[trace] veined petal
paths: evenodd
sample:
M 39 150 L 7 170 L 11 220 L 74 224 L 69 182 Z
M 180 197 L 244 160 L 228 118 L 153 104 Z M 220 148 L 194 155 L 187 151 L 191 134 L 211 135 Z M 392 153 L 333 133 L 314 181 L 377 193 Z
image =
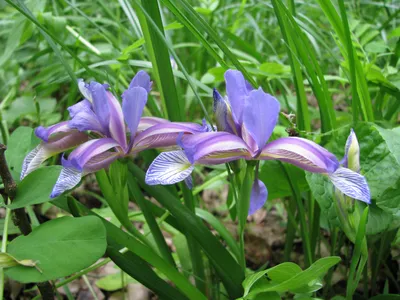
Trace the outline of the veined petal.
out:
M 339 167 L 335 172 L 329 175 L 330 179 L 337 189 L 341 191 L 344 194 L 351 198 L 362 201 L 370 205 L 370 192 L 369 187 L 366 181 L 365 177 L 347 168 Z
M 164 152 L 157 156 L 157 157 L 152 163 L 147 171 L 145 180 L 148 185 L 155 185 L 160 184 L 164 185 L 176 183 L 186 179 L 193 171 L 194 167 L 188 160 L 184 152 L 182 151 L 173 151 L 169 152 Z
M 236 70 L 229 70 L 225 72 L 226 90 L 231 107 L 234 115 L 239 125 L 242 123 L 243 117 L 243 112 L 245 103 L 245 99 L 248 95 L 249 91 L 248 92 L 248 87 L 242 73 Z
M 83 111 L 92 111 L 92 105 L 89 100 L 85 99 L 67 108 L 69 112 L 71 118 L 72 118 L 78 113 L 79 113 Z
M 235 135 L 225 132 L 208 132 L 206 133 L 201 133 L 193 135 L 189 135 L 183 136 L 179 143 L 179 144 L 184 150 L 190 162 L 201 164 L 218 164 L 235 160 L 242 158 L 252 158 L 245 142 Z
M 261 208 L 262 208 L 268 197 L 268 191 L 265 185 L 261 180 L 257 179 L 256 179 L 253 184 L 250 199 L 250 205 L 248 214 L 251 215 Z
M 80 181 L 82 177 L 82 172 L 74 168 L 63 168 L 59 176 L 50 196 L 50 198 L 55 198 L 62 194 L 64 192 L 71 189 L 77 185 Z
M 310 172 L 319 173 L 325 173 L 329 174 L 334 172 L 339 167 L 339 163 L 335 156 L 324 148 L 313 142 L 302 138 L 292 137 L 288 137 L 286 138 L 281 138 L 271 142 L 264 146 L 261 153 L 258 158 L 262 160 L 281 160 L 295 165 Z
M 353 129 L 351 129 L 351 131 L 345 145 L 345 155 L 343 159 L 343 163 L 344 167 L 348 168 L 353 171 L 358 172 L 360 171 L 360 164 L 359 160 L 360 154 L 360 150 L 358 140 L 355 133 Z
M 170 121 L 165 119 L 154 117 L 142 117 L 140 119 L 136 133 L 141 132 L 153 126 L 164 123 L 169 123 Z
M 162 148 L 176 145 L 176 140 L 178 136 L 181 132 L 185 134 L 193 134 L 203 132 L 204 127 L 198 124 L 192 123 L 184 123 L 166 122 L 151 127 L 138 134 L 135 138 L 133 143 L 132 152 L 136 153 L 145 149 L 154 148 Z
M 107 134 L 109 132 L 109 128 L 110 114 L 108 97 L 107 92 L 103 85 L 96 82 L 91 82 L 89 88 L 92 96 L 93 102 L 93 108 L 96 115 L 102 127 L 104 132 Z
M 69 154 L 68 160 L 63 160 L 63 166 L 67 168 L 69 167 L 73 167 L 82 172 L 85 168 L 87 163 L 93 158 L 113 148 L 120 146 L 118 142 L 110 138 L 102 138 L 100 139 L 91 140 L 83 144 L 77 148 Z
M 54 138 L 57 134 L 69 132 L 73 131 L 72 130 L 68 125 L 69 121 L 65 121 L 50 126 L 46 128 L 47 127 L 40 126 L 35 129 L 35 135 L 39 138 L 45 142 L 49 142 L 49 138 Z
M 243 118 L 242 137 L 248 144 L 250 147 L 255 142 L 257 149 L 252 148 L 253 152 L 260 151 L 270 137 L 277 123 L 280 109 L 280 104 L 276 99 L 259 88 L 258 90 L 254 90 L 250 92 L 248 97 L 245 100 L 245 105 L 243 113 Z M 249 138 L 253 139 L 251 142 Z
M 20 177 L 21 180 L 30 173 L 36 169 L 40 167 L 43 162 L 52 156 L 65 151 L 87 141 L 88 137 L 84 134 L 79 132 L 73 132 L 62 137 L 56 140 L 52 141 L 48 143 L 41 143 L 26 156 L 24 160 Z
M 129 89 L 136 87 L 140 87 L 144 88 L 147 92 L 148 93 L 150 93 L 152 85 L 152 82 L 150 81 L 150 77 L 145 71 L 141 70 L 135 75 L 131 82 L 129 86 Z
M 214 89 L 213 92 L 214 104 L 213 108 L 216 121 L 217 125 L 218 131 L 225 131 L 237 135 L 238 133 L 237 126 L 235 122 L 233 117 L 232 110 L 228 101 L 222 97 L 216 89 Z
M 120 144 L 121 148 L 127 151 L 127 144 L 124 117 L 120 103 L 118 101 L 111 92 L 107 91 L 108 102 L 109 112 L 110 117 L 109 120 L 109 131 L 112 138 Z
M 136 133 L 143 111 L 147 101 L 148 92 L 144 88 L 140 87 L 132 87 L 124 92 L 122 95 L 122 108 L 124 116 L 132 137 L 134 137 Z

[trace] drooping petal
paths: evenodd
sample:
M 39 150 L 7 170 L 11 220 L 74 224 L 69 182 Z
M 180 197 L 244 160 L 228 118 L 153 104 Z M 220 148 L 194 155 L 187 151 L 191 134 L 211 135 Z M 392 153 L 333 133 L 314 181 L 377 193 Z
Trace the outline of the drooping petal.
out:
M 59 136 L 57 137 L 59 138 L 48 143 L 41 143 L 26 156 L 24 160 L 20 177 L 21 180 L 30 173 L 36 169 L 39 168 L 42 163 L 49 158 L 57 154 L 65 151 L 76 146 L 85 142 L 89 138 L 85 134 L 78 132 L 72 132 L 61 137 Z
M 225 72 L 226 90 L 231 107 L 234 115 L 239 125 L 241 125 L 243 118 L 243 112 L 245 103 L 245 99 L 248 95 L 249 91 L 248 92 L 248 87 L 242 73 L 236 70 L 229 70 Z
M 109 131 L 112 138 L 119 143 L 119 144 L 124 151 L 127 151 L 127 143 L 125 126 L 124 117 L 120 103 L 118 101 L 111 92 L 107 91 L 108 102 L 109 112 Z
M 213 108 L 218 130 L 219 131 L 223 131 L 231 133 L 237 135 L 238 133 L 237 126 L 235 123 L 231 108 L 229 102 L 220 95 L 218 91 L 215 88 L 213 92 L 214 104 Z
M 166 122 L 151 127 L 138 134 L 135 138 L 133 143 L 132 152 L 136 153 L 141 151 L 145 149 L 156 148 L 161 148 L 168 147 L 176 145 L 176 140 L 179 134 L 179 133 L 192 134 L 204 132 L 204 127 L 198 124 L 192 123 L 184 123 Z
M 251 215 L 261 208 L 262 208 L 268 197 L 268 191 L 265 185 L 261 180 L 257 179 L 253 183 L 250 200 L 250 205 L 248 214 Z
M 136 133 L 141 132 L 153 126 L 164 123 L 169 123 L 170 121 L 165 119 L 154 117 L 142 117 L 139 122 L 139 124 Z
M 330 179 L 337 189 L 341 191 L 344 194 L 351 198 L 362 201 L 370 205 L 370 192 L 369 187 L 365 178 L 365 177 L 347 168 L 339 167 L 335 172 L 329 175 Z
M 147 101 L 148 92 L 144 88 L 140 87 L 134 87 L 125 91 L 122 95 L 122 108 L 124 116 L 132 137 L 134 137 L 136 133 L 143 111 Z
M 339 163 L 335 156 L 324 148 L 313 142 L 302 138 L 292 137 L 284 137 L 271 142 L 264 146 L 261 153 L 258 158 L 262 160 L 279 160 L 293 164 L 308 171 L 316 173 L 324 173 L 329 174 L 334 172 L 339 167 Z
M 155 185 L 160 184 L 164 185 L 176 183 L 186 179 L 193 171 L 194 167 L 188 160 L 184 152 L 179 150 L 179 151 L 164 152 L 157 156 L 157 157 L 152 163 L 147 171 L 145 180 L 148 185 Z
M 252 148 L 254 152 L 261 150 L 270 137 L 277 123 L 280 109 L 280 104 L 275 98 L 265 92 L 261 89 L 251 91 L 245 101 L 245 105 L 243 113 L 243 118 L 242 137 L 250 147 L 255 143 L 256 149 Z
M 92 110 L 92 105 L 89 100 L 85 99 L 67 108 L 69 112 L 71 118 L 73 118 L 76 114 L 81 112 L 83 111 L 87 111 Z
M 85 168 L 87 163 L 93 158 L 113 148 L 120 146 L 118 142 L 110 138 L 103 138 L 99 139 L 91 140 L 83 144 L 77 148 L 69 154 L 68 160 L 63 160 L 63 167 L 73 167 L 82 172 Z
M 92 96 L 93 102 L 93 109 L 102 127 L 104 132 L 107 134 L 109 131 L 109 126 L 110 114 L 108 97 L 107 92 L 103 85 L 96 82 L 91 82 L 89 88 Z
M 344 167 L 348 168 L 353 171 L 358 172 L 360 171 L 360 161 L 359 163 L 360 151 L 359 144 L 355 133 L 353 129 L 351 129 L 351 131 L 345 145 L 345 155 L 343 159 L 343 163 Z
M 204 164 L 219 164 L 243 158 L 251 159 L 251 155 L 248 150 L 246 143 L 241 139 L 235 135 L 225 132 L 209 132 L 205 133 L 200 133 L 192 135 L 185 135 L 178 143 L 184 150 L 189 161 L 193 163 Z
M 56 138 L 57 135 L 61 133 L 71 132 L 72 130 L 68 125 L 68 121 L 64 121 L 50 126 L 46 128 L 47 127 L 40 126 L 35 129 L 35 135 L 39 138 L 45 142 L 50 142 L 48 141 L 52 138 Z
M 63 192 L 71 189 L 77 185 L 80 181 L 82 177 L 82 172 L 74 168 L 63 168 L 58 178 L 50 196 L 50 198 L 55 198 L 62 194 Z
M 136 87 L 140 87 L 144 88 L 147 92 L 148 93 L 150 93 L 152 85 L 152 82 L 150 81 L 150 77 L 145 71 L 141 70 L 135 75 L 131 82 L 129 86 L 129 89 Z

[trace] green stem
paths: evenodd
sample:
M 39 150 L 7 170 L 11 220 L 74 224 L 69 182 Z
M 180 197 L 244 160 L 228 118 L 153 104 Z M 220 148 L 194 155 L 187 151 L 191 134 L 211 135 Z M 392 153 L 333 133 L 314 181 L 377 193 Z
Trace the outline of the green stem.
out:
M 6 251 L 7 244 L 8 238 L 8 229 L 10 216 L 11 210 L 7 208 L 6 209 L 6 213 L 4 223 L 3 236 L 2 241 L 1 252 L 5 253 Z M 0 268 L 0 300 L 3 300 L 4 288 L 4 269 L 2 268 Z M 11 203 L 10 202 L 8 199 L 7 204 Z
M 297 208 L 300 221 L 301 229 L 301 233 L 303 244 L 305 255 L 305 266 L 307 267 L 311 265 L 313 261 L 309 233 L 307 223 L 305 218 L 306 214 L 303 203 L 301 195 L 298 187 L 296 183 L 292 178 L 290 173 L 288 170 L 286 165 L 281 164 L 292 190 L 293 195 L 296 201 Z
M 200 248 L 194 237 L 187 233 L 186 237 L 190 255 L 191 259 L 194 276 L 196 287 L 206 295 L 205 274 L 204 269 L 204 265 Z M 191 212 L 195 213 L 195 205 L 192 192 L 182 182 L 180 185 L 183 193 L 184 201 L 185 205 L 188 207 Z
M 249 209 L 250 205 L 250 200 L 252 187 L 254 180 L 254 170 L 255 166 L 253 162 L 247 162 L 246 172 L 244 177 L 240 191 L 240 198 L 237 206 L 238 210 L 238 218 L 239 222 L 238 231 L 241 257 L 240 262 L 241 266 L 245 271 L 246 267 L 245 249 L 244 236 L 245 228 Z

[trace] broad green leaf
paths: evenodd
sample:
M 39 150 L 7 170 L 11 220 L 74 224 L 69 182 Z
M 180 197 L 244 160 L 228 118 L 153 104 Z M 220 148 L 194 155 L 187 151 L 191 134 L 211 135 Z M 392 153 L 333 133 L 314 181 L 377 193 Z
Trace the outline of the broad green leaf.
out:
M 370 188 L 372 201 L 367 226 L 367 234 L 376 234 L 384 231 L 392 226 L 398 226 L 397 221 L 399 218 L 399 209 L 400 205 L 398 196 L 400 193 L 400 133 L 394 130 L 384 129 L 372 123 L 361 123 L 354 127 L 360 146 L 360 158 L 361 172 L 366 178 Z M 333 186 L 327 177 L 319 174 L 315 174 L 307 173 L 306 177 L 311 189 L 321 208 L 329 217 L 332 221 L 337 217 L 332 206 L 334 200 L 333 193 Z M 339 158 L 343 157 L 344 153 L 344 147 L 348 134 L 350 131 L 350 127 L 345 127 L 339 131 L 326 147 Z M 357 201 L 357 204 L 362 210 L 366 205 Z
M 331 267 L 335 265 L 341 260 L 340 257 L 333 256 L 322 258 L 313 263 L 310 267 L 303 271 L 297 266 L 293 264 L 284 263 L 268 270 L 262 271 L 268 277 L 261 277 L 262 280 L 255 281 L 247 296 L 252 297 L 260 293 L 267 292 L 292 292 L 303 291 L 303 289 L 309 287 L 314 288 L 315 284 Z
M 44 203 L 44 202 L 51 201 L 50 196 L 52 190 L 63 167 L 59 166 L 49 166 L 47 167 L 42 167 L 34 171 L 26 176 L 21 182 L 18 186 L 17 190 L 17 194 L 14 200 L 8 207 L 12 209 L 20 208 L 29 205 Z
M 9 140 L 5 154 L 8 166 L 13 177 L 15 181 L 19 181 L 22 168 L 23 161 L 26 155 L 39 143 L 39 139 L 34 135 L 32 128 L 20 126 L 11 135 Z
M 41 282 L 55 279 L 67 276 L 89 266 L 95 262 L 104 254 L 106 247 L 106 232 L 102 223 L 99 218 L 92 216 L 78 218 L 64 217 L 49 221 L 36 228 L 28 236 L 21 236 L 12 241 L 8 246 L 8 253 L 18 260 L 30 260 L 36 263 L 36 268 L 32 267 L 20 266 L 13 267 L 6 270 L 6 275 L 13 279 L 24 283 L 33 282 Z

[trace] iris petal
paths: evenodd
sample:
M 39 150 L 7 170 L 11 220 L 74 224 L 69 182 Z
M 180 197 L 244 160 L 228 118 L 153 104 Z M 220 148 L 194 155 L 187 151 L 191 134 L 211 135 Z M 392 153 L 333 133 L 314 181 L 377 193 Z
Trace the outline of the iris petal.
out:
M 218 131 L 224 131 L 238 135 L 238 131 L 236 127 L 237 126 L 234 120 L 231 107 L 230 108 L 229 102 L 222 97 L 216 89 L 214 89 L 213 96 L 214 100 L 214 104 L 213 108 L 216 121 L 217 125 Z
M 74 168 L 63 168 L 59 176 L 50 196 L 50 198 L 55 198 L 62 194 L 64 191 L 69 190 L 76 186 L 80 181 L 82 177 L 82 172 Z
M 330 179 L 337 189 L 338 189 L 344 194 L 351 198 L 359 200 L 364 202 L 370 204 L 370 192 L 369 187 L 365 178 L 365 177 L 347 168 L 339 167 L 334 173 L 329 175 Z
M 89 89 L 90 89 L 93 100 L 93 108 L 96 115 L 102 127 L 104 132 L 108 134 L 109 132 L 109 126 L 110 114 L 108 100 L 107 92 L 103 85 L 100 84 L 96 82 L 91 82 L 90 85 Z
M 136 87 L 140 87 L 144 88 L 147 92 L 148 93 L 150 93 L 152 85 L 152 82 L 150 81 L 150 77 L 145 71 L 141 70 L 135 75 L 131 82 L 129 86 L 129 89 Z
M 242 73 L 236 70 L 229 70 L 225 72 L 226 90 L 228 97 L 230 103 L 232 108 L 233 113 L 239 125 L 242 123 L 243 117 L 243 112 L 245 103 L 245 99 L 248 95 L 249 92 L 248 87 Z
M 251 192 L 250 201 L 250 205 L 248 214 L 251 215 L 261 208 L 262 208 L 268 197 L 268 191 L 265 185 L 261 180 L 257 179 L 256 179 L 253 184 Z
M 127 151 L 127 143 L 125 126 L 124 117 L 120 103 L 118 101 L 111 92 L 107 91 L 106 94 L 107 94 L 109 113 L 109 131 L 112 138 L 119 143 L 119 144 L 124 151 Z
M 125 91 L 122 96 L 123 101 L 122 102 L 122 108 L 124 116 L 132 137 L 134 137 L 138 128 L 139 123 L 145 106 L 146 105 L 148 93 L 144 88 L 140 87 L 134 87 Z
M 162 184 L 163 185 L 176 183 L 186 179 L 193 171 L 194 167 L 189 161 L 183 151 L 172 151 L 170 152 L 164 152 L 157 156 L 157 157 L 152 163 L 147 171 L 145 180 L 147 184 L 152 185 Z
M 308 171 L 316 173 L 325 173 L 329 174 L 334 172 L 339 167 L 339 163 L 335 156 L 324 148 L 313 142 L 302 138 L 292 137 L 285 138 L 281 138 L 271 142 L 264 146 L 258 159 L 265 160 L 279 160 L 293 164 Z
M 35 129 L 35 135 L 39 138 L 45 142 L 50 142 L 48 141 L 57 135 L 57 134 L 64 133 L 72 131 L 72 130 L 68 125 L 69 121 L 65 121 L 53 125 L 46 128 L 47 127 L 40 126 Z
M 257 148 L 252 150 L 255 152 L 262 149 L 262 148 L 270 137 L 277 123 L 280 109 L 280 104 L 275 98 L 265 92 L 261 89 L 251 91 L 249 95 L 245 100 L 245 108 L 243 114 L 243 119 L 242 136 L 246 141 L 250 147 L 254 141 Z M 252 141 L 248 138 L 251 137 Z M 247 136 L 247 139 L 244 138 Z

